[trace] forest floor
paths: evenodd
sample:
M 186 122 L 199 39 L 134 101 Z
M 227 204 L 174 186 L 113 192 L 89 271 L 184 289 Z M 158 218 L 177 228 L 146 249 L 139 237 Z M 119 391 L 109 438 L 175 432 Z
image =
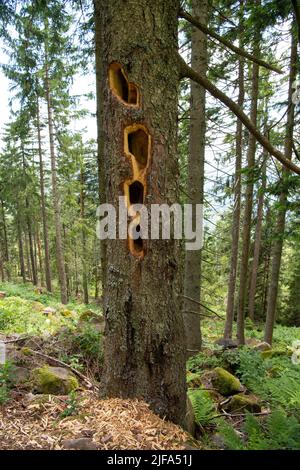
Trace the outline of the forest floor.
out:
M 225 349 L 215 343 L 222 335 L 223 321 L 218 318 L 207 319 L 202 325 L 204 344 L 203 351 L 187 361 L 188 395 L 193 408 L 193 437 L 179 427 L 156 416 L 145 403 L 137 400 L 99 399 L 98 388 L 101 379 L 103 321 L 100 305 L 93 303 L 87 307 L 77 300 L 66 306 L 61 305 L 57 297 L 26 285 L 7 283 L 0 285 L 0 364 L 0 430 L 0 449 L 146 449 L 157 450 L 198 448 L 203 449 L 247 449 L 300 448 L 300 366 L 294 358 L 300 343 L 300 328 L 277 326 L 274 332 L 274 342 L 272 350 L 262 342 L 262 326 L 246 322 L 247 343 L 246 347 Z M 49 371 L 57 377 L 49 376 Z

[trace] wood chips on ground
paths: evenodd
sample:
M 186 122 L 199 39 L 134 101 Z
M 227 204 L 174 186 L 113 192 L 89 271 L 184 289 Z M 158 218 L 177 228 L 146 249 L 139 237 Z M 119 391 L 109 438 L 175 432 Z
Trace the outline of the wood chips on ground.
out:
M 75 439 L 89 436 L 101 450 L 145 449 L 156 450 L 177 450 L 184 449 L 189 437 L 181 428 L 169 422 L 162 420 L 151 411 L 146 403 L 136 400 L 108 399 L 100 400 L 91 392 L 85 392 L 79 395 L 79 410 L 77 416 L 71 416 L 62 419 L 61 414 L 66 407 L 66 397 L 49 397 L 45 403 L 38 403 L 34 400 L 28 400 L 25 396 L 13 400 L 0 408 L 0 450 L 7 450 L 36 450 L 40 449 L 57 450 L 63 449 L 62 441 L 66 439 Z

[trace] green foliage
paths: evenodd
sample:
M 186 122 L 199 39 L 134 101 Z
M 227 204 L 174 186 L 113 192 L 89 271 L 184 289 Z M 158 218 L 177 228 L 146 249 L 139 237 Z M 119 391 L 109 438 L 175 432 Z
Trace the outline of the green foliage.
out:
M 79 404 L 77 394 L 75 390 L 72 390 L 69 394 L 66 403 L 67 406 L 66 407 L 61 414 L 61 418 L 64 418 L 69 416 L 73 416 L 77 414 L 78 414 L 79 406 Z
M 50 316 L 45 315 L 36 309 L 34 302 L 18 297 L 11 296 L 0 299 L 0 330 L 7 333 L 15 333 L 40 334 L 53 333 L 64 325 L 72 326 L 73 322 L 72 319 L 65 317 L 58 312 L 54 315 Z
M 90 325 L 87 324 L 83 329 L 78 332 L 74 336 L 73 340 L 76 347 L 86 359 L 95 360 L 100 363 L 103 361 L 103 338 L 102 334 Z
M 266 373 L 266 365 L 262 357 L 260 352 L 245 347 L 240 349 L 238 353 L 238 364 L 236 372 L 240 379 L 243 384 L 248 388 L 256 393 L 260 391 L 264 385 Z
M 199 352 L 198 354 L 188 359 L 187 364 L 187 370 L 191 372 L 196 373 L 203 372 L 205 369 L 218 367 L 218 366 L 222 365 L 222 358 L 214 355 L 213 354 L 209 356 L 203 352 Z
M 195 422 L 200 426 L 204 426 L 211 422 L 215 412 L 215 406 L 213 401 L 209 394 L 209 392 L 205 390 L 190 390 L 188 391 L 188 395 L 192 405 L 194 411 L 195 417 Z
M 10 398 L 10 390 L 12 383 L 12 376 L 14 368 L 13 364 L 9 361 L 4 362 L 6 363 L 0 365 L 0 405 L 2 405 L 7 402 Z
M 232 425 L 224 421 L 219 424 L 219 430 L 224 440 L 226 448 L 232 450 L 274 450 L 278 449 L 295 450 L 300 450 L 300 424 L 294 416 L 288 416 L 281 408 L 273 411 L 267 419 L 261 421 L 248 413 L 245 420 L 242 430 L 242 435 L 238 434 L 234 429 Z

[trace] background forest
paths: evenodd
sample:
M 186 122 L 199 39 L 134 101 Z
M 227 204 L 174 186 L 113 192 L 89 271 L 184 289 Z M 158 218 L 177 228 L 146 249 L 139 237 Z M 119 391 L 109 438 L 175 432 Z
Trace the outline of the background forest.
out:
M 300 254 L 300 180 L 293 167 L 300 166 L 299 75 L 298 55 L 300 6 L 297 1 L 277 0 L 185 0 L 180 3 L 178 31 L 179 53 L 189 68 L 179 86 L 177 122 L 179 175 L 173 174 L 179 189 L 179 203 L 204 204 L 204 244 L 200 252 L 185 251 L 183 242 L 176 254 L 180 277 L 180 307 L 186 330 L 188 396 L 193 409 L 193 422 L 189 430 L 198 440 L 191 445 L 207 448 L 254 449 L 299 448 L 300 436 L 299 396 Z M 1 64 L 4 90 L 8 83 L 9 120 L 2 126 L 0 139 L 0 340 L 32 336 L 39 346 L 25 343 L 21 345 L 55 358 L 79 373 L 97 388 L 107 367 L 108 355 L 104 367 L 103 336 L 106 295 L 105 246 L 96 236 L 96 208 L 105 198 L 103 175 L 101 130 L 97 138 L 95 122 L 100 110 L 96 89 L 97 53 L 95 58 L 95 20 L 100 3 L 88 1 L 42 0 L 0 1 Z M 0 403 L 9 405 L 13 387 L 8 376 L 14 363 L 5 361 L 0 372 Z M 76 415 L 79 398 L 70 392 L 64 413 Z M 248 126 L 234 109 L 235 103 L 250 121 Z M 262 140 L 249 129 L 259 129 Z M 65 347 L 64 353 L 56 345 Z

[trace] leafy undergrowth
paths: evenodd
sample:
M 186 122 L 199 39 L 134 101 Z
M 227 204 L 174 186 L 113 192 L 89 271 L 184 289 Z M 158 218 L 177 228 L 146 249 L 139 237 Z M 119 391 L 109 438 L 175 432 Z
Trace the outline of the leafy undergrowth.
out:
M 97 304 L 85 305 L 72 300 L 68 305 L 62 305 L 59 301 L 58 295 L 45 292 L 41 292 L 28 284 L 24 284 L 0 283 L 0 290 L 6 293 L 5 297 L 0 299 L 0 333 L 6 334 L 13 333 L 43 336 L 55 333 L 63 327 L 74 329 L 78 322 L 80 315 L 85 311 L 91 309 L 97 314 L 101 314 L 100 308 Z M 50 307 L 55 310 L 55 314 L 44 315 L 43 311 L 46 307 Z
M 206 337 L 206 349 L 187 362 L 189 392 L 198 424 L 198 437 L 206 448 L 218 448 L 247 450 L 294 449 L 300 449 L 300 365 L 294 363 L 291 359 L 291 347 L 293 342 L 300 339 L 300 333 L 299 328 L 285 327 L 279 325 L 275 328 L 273 347 L 269 356 L 253 348 L 262 338 L 261 328 L 249 325 L 247 331 L 248 345 L 244 347 L 224 350 L 214 344 L 215 340 L 221 336 L 222 324 L 214 322 L 205 322 L 203 330 Z M 246 396 L 255 396 L 261 402 L 261 412 L 255 413 L 245 412 L 241 413 L 227 412 L 222 407 L 222 403 L 226 401 L 226 397 L 211 395 L 210 400 L 205 394 L 205 386 L 200 379 L 217 367 L 222 367 L 238 377 L 246 392 Z
M 102 372 L 103 352 L 103 339 L 100 307 L 95 304 L 87 306 L 74 300 L 67 306 L 61 305 L 57 295 L 35 290 L 31 285 L 0 284 L 0 290 L 5 292 L 6 296 L 0 299 L 0 339 L 18 340 L 9 345 L 9 359 L 0 369 L 0 405 L 5 408 L 4 414 L 9 422 L 10 411 L 22 409 L 20 427 L 35 426 L 36 435 L 29 443 L 25 433 L 20 442 L 14 448 L 61 448 L 63 435 L 80 436 L 81 428 L 72 430 L 82 413 L 80 402 L 86 383 L 82 376 L 96 389 L 99 384 Z M 203 322 L 202 327 L 205 341 L 203 351 L 188 361 L 187 370 L 188 395 L 194 410 L 198 447 L 210 449 L 298 449 L 300 441 L 300 366 L 291 361 L 291 347 L 293 342 L 300 339 L 299 328 L 276 326 L 272 354 L 265 356 L 253 347 L 262 340 L 262 327 L 246 322 L 247 347 L 224 350 L 214 342 L 222 336 L 223 321 L 212 319 Z M 44 403 L 25 403 L 25 396 L 31 393 L 30 383 L 14 384 L 15 367 L 30 371 L 36 367 L 43 367 L 45 363 L 56 366 L 61 364 L 71 369 L 80 380 L 81 389 L 64 398 Z M 233 374 L 239 379 L 246 397 L 253 396 L 259 400 L 261 408 L 259 413 L 225 411 L 228 399 L 206 384 L 209 373 L 220 367 Z M 120 437 L 111 436 L 107 430 L 96 438 L 100 448 L 118 448 Z M 137 433 L 133 435 L 132 446 L 154 448 Z M 0 434 L 4 432 L 1 448 L 10 448 L 12 441 L 4 442 L 7 435 L 0 426 Z M 40 418 L 51 424 L 46 426 L 43 434 L 40 428 Z M 111 415 L 106 401 L 107 424 L 115 415 Z M 133 402 L 120 402 L 120 406 L 130 409 Z M 150 426 L 149 435 L 157 436 L 155 428 Z M 157 448 L 173 448 L 166 445 L 159 442 Z M 44 314 L 45 307 L 51 307 L 53 312 Z M 124 448 L 131 448 L 127 442 Z M 56 425 L 60 431 L 56 433 Z

